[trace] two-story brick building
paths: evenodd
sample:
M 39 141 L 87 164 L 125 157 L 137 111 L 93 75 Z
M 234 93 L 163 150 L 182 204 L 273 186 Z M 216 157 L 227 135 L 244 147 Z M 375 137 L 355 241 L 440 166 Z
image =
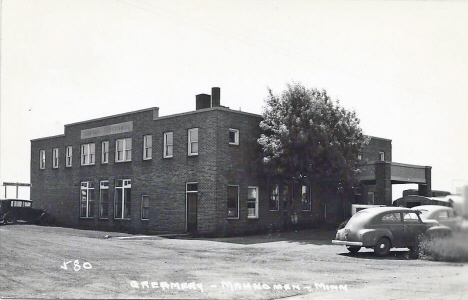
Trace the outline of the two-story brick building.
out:
M 257 162 L 258 148 L 256 141 L 260 134 L 259 122 L 263 119 L 258 115 L 229 109 L 220 105 L 220 88 L 212 88 L 212 95 L 202 94 L 196 96 L 196 111 L 167 116 L 159 116 L 159 108 L 153 108 L 66 125 L 64 135 L 31 140 L 31 198 L 37 207 L 42 207 L 55 216 L 57 223 L 67 226 L 149 233 L 194 233 L 238 234 L 281 228 L 289 217 L 284 207 L 294 207 L 294 218 L 298 223 L 310 226 L 325 221 L 334 222 L 344 218 L 350 204 L 366 202 L 362 197 L 354 199 L 354 192 L 340 193 L 322 190 L 320 186 L 312 186 L 305 184 L 286 184 L 262 176 L 261 167 Z M 367 161 L 383 152 L 387 161 L 391 158 L 391 140 L 372 138 L 368 148 L 363 151 L 362 160 Z M 379 176 L 365 180 L 361 190 L 380 190 Z M 343 201 L 343 197 L 349 197 L 349 201 Z M 387 181 L 382 189 L 387 188 Z

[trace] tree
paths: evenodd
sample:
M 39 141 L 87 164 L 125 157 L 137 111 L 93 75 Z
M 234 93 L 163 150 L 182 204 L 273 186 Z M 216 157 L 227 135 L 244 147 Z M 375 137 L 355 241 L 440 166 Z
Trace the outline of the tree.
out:
M 263 121 L 259 124 L 263 132 L 258 140 L 263 152 L 263 163 L 269 175 L 279 177 L 286 181 L 315 183 L 328 186 L 343 187 L 353 185 L 356 172 L 357 155 L 368 141 L 359 125 L 359 120 L 354 111 L 349 111 L 339 105 L 339 101 L 333 102 L 324 90 L 308 89 L 299 83 L 287 84 L 287 89 L 280 95 L 276 95 L 268 88 L 269 95 L 266 100 L 266 105 L 263 109 Z

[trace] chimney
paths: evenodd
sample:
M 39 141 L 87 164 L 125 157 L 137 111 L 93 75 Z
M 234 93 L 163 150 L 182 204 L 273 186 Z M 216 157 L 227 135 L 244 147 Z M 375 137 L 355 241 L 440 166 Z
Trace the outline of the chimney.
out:
M 198 94 L 200 95 L 196 95 L 196 110 L 210 108 L 211 106 L 211 96 L 206 94 Z
M 212 90 L 212 107 L 219 107 L 220 105 L 220 88 L 218 87 L 213 87 Z

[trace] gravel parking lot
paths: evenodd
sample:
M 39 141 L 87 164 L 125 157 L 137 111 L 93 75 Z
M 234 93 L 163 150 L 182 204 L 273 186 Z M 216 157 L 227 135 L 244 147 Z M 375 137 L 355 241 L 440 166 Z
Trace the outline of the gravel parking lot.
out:
M 0 298 L 154 298 L 199 299 L 437 299 L 468 299 L 468 265 L 409 259 L 407 249 L 392 250 L 390 257 L 376 258 L 371 250 L 363 250 L 356 255 L 349 255 L 345 247 L 330 245 L 335 232 L 311 230 L 257 236 L 211 239 L 149 237 L 126 234 L 29 225 L 0 226 Z

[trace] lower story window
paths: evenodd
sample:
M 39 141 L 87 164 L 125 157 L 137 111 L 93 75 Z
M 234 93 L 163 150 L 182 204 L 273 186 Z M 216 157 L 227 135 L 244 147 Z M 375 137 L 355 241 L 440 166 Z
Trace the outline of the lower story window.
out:
M 81 183 L 80 194 L 80 217 L 83 218 L 90 218 L 94 217 L 94 199 L 95 201 L 94 192 L 94 182 L 83 182 Z
M 248 197 L 247 201 L 248 213 L 248 218 L 258 218 L 258 187 L 248 187 Z
M 100 184 L 100 200 L 99 217 L 103 219 L 107 219 L 109 216 L 109 181 L 101 181 Z
M 230 218 L 238 218 L 239 216 L 239 187 L 237 186 L 228 186 L 227 191 L 227 204 L 228 212 L 227 217 Z
M 124 180 L 116 180 L 115 189 L 115 196 L 114 201 L 115 205 L 114 210 L 115 214 L 114 215 L 115 219 L 129 219 L 131 215 L 131 179 L 126 179 Z
M 305 211 L 310 211 L 311 209 L 311 197 L 310 188 L 306 185 L 302 185 L 301 188 L 301 198 L 302 210 Z
M 141 219 L 144 220 L 148 220 L 149 218 L 149 196 L 147 195 L 142 195 L 141 202 Z

